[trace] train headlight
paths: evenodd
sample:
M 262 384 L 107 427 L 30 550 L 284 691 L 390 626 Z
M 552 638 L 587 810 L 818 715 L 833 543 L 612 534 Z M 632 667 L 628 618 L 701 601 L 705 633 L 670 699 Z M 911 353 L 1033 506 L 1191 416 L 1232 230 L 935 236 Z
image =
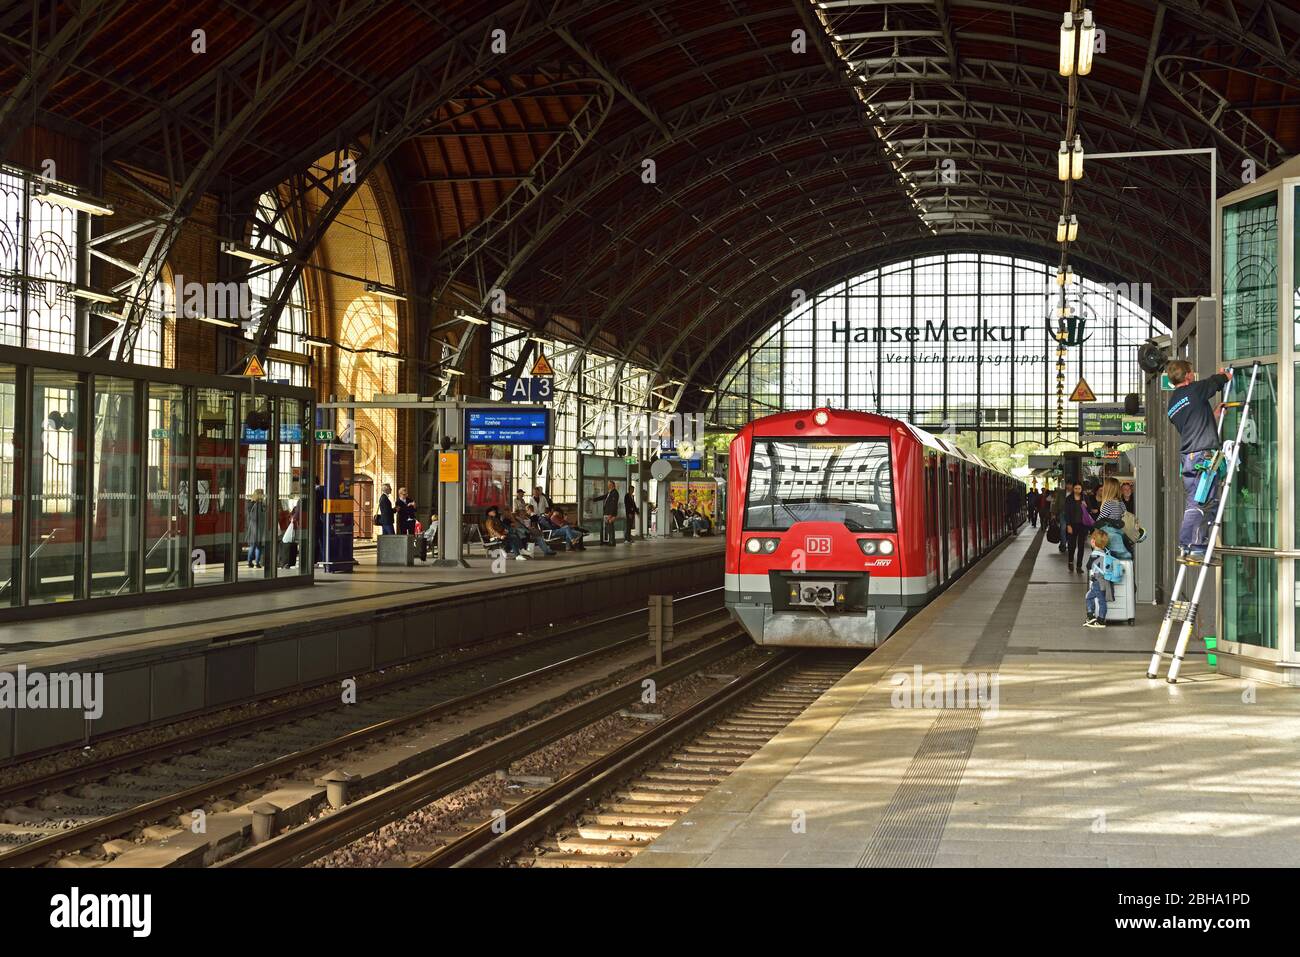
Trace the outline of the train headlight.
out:
M 829 414 L 827 410 L 819 409 L 814 413 L 813 418 L 816 425 L 821 426 L 825 426 L 829 421 Z
M 745 547 L 747 552 L 754 554 L 758 553 L 762 547 L 762 539 L 756 538 L 751 538 L 747 540 Z
M 865 555 L 875 555 L 877 548 L 877 544 L 875 540 L 865 539 L 859 539 L 858 543 L 861 550 Z
M 770 555 L 775 552 L 779 544 L 779 539 L 773 538 L 754 537 L 747 540 L 744 547 L 747 552 L 753 554 L 757 554 L 761 553 Z
M 892 554 L 894 547 L 893 543 L 887 540 L 883 540 L 879 542 L 878 549 L 880 554 L 885 555 Z
M 775 552 L 779 540 L 770 538 L 762 541 L 763 552 L 766 554 L 771 554 Z

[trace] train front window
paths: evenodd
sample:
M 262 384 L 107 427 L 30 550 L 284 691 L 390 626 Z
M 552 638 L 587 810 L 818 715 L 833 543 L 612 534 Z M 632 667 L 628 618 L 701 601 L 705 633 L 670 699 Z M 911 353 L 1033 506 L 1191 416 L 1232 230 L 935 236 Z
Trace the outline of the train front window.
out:
M 833 440 L 813 440 L 755 437 L 752 453 L 746 504 L 745 529 L 783 531 L 800 522 L 842 522 L 852 531 L 894 531 L 892 472 L 887 438 L 848 438 Z

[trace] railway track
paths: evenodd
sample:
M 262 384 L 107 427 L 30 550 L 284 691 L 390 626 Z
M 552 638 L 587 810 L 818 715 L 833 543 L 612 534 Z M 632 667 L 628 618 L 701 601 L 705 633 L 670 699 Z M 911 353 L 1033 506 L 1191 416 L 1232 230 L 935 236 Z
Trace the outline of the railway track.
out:
M 717 691 L 579 767 L 553 785 L 533 792 L 501 818 L 486 821 L 413 863 L 417 867 L 615 867 L 631 860 L 862 660 L 861 655 L 804 651 L 780 653 Z
M 546 635 L 527 643 L 533 657 L 519 655 L 521 645 L 403 676 L 380 688 L 368 687 L 366 702 L 343 708 L 335 698 L 327 705 L 311 702 L 147 747 L 3 789 L 0 794 L 9 828 L 3 836 L 19 845 L 0 855 L 0 866 L 39 866 L 50 863 L 95 865 L 131 849 L 129 838 L 142 836 L 163 841 L 175 837 L 177 818 L 202 807 L 219 813 L 239 807 L 239 799 L 269 781 L 294 782 L 310 792 L 313 766 L 415 732 L 450 716 L 471 715 L 498 699 L 549 683 L 572 671 L 635 652 L 647 639 L 639 627 L 633 635 L 570 655 L 574 638 Z M 571 688 L 520 713 L 484 723 L 430 750 L 428 760 L 439 761 L 458 748 L 469 748 L 534 716 L 534 712 L 562 706 L 573 696 L 588 693 L 597 680 Z M 710 610 L 684 618 L 681 624 L 700 628 L 702 638 L 717 634 L 721 611 Z M 500 657 L 511 677 L 484 685 L 483 672 Z M 548 663 L 526 668 L 539 654 L 549 658 Z
M 306 865 L 434 802 L 467 787 L 556 742 L 641 701 L 648 687 L 661 690 L 682 679 L 698 674 L 737 654 L 753 652 L 749 637 L 732 625 L 726 638 L 654 670 L 638 674 L 627 681 L 448 760 L 227 859 L 219 867 L 292 867 Z

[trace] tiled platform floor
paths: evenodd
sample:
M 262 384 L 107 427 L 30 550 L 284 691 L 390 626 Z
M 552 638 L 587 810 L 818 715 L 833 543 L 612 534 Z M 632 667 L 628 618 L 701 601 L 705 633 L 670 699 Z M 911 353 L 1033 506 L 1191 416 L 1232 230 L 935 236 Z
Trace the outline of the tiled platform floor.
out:
M 1300 864 L 1300 698 L 1295 690 L 1220 676 L 1209 667 L 1197 640 L 1177 686 L 1144 677 L 1162 608 L 1141 606 L 1136 627 L 1082 629 L 1084 584 L 1069 573 L 1054 547 L 1046 544 L 1030 559 L 1035 537 L 1028 528 L 929 607 L 757 754 L 633 862 L 633 866 L 1203 866 Z M 996 714 L 892 706 L 897 675 L 972 670 L 967 660 L 984 635 L 985 667 L 999 676 Z M 1010 588 L 1011 628 L 986 624 Z

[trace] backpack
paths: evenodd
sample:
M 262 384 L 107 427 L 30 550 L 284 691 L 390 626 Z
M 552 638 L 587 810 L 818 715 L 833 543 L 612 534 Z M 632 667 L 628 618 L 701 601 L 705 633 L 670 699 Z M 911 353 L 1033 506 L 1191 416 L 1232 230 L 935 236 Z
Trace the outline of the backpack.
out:
M 1048 542 L 1054 544 L 1058 544 L 1061 539 L 1060 530 L 1058 524 L 1052 523 L 1047 526 L 1045 534 Z
M 1108 553 L 1103 555 L 1101 562 L 1101 574 L 1104 580 L 1113 584 L 1123 581 L 1124 575 L 1124 565 L 1117 559 Z

